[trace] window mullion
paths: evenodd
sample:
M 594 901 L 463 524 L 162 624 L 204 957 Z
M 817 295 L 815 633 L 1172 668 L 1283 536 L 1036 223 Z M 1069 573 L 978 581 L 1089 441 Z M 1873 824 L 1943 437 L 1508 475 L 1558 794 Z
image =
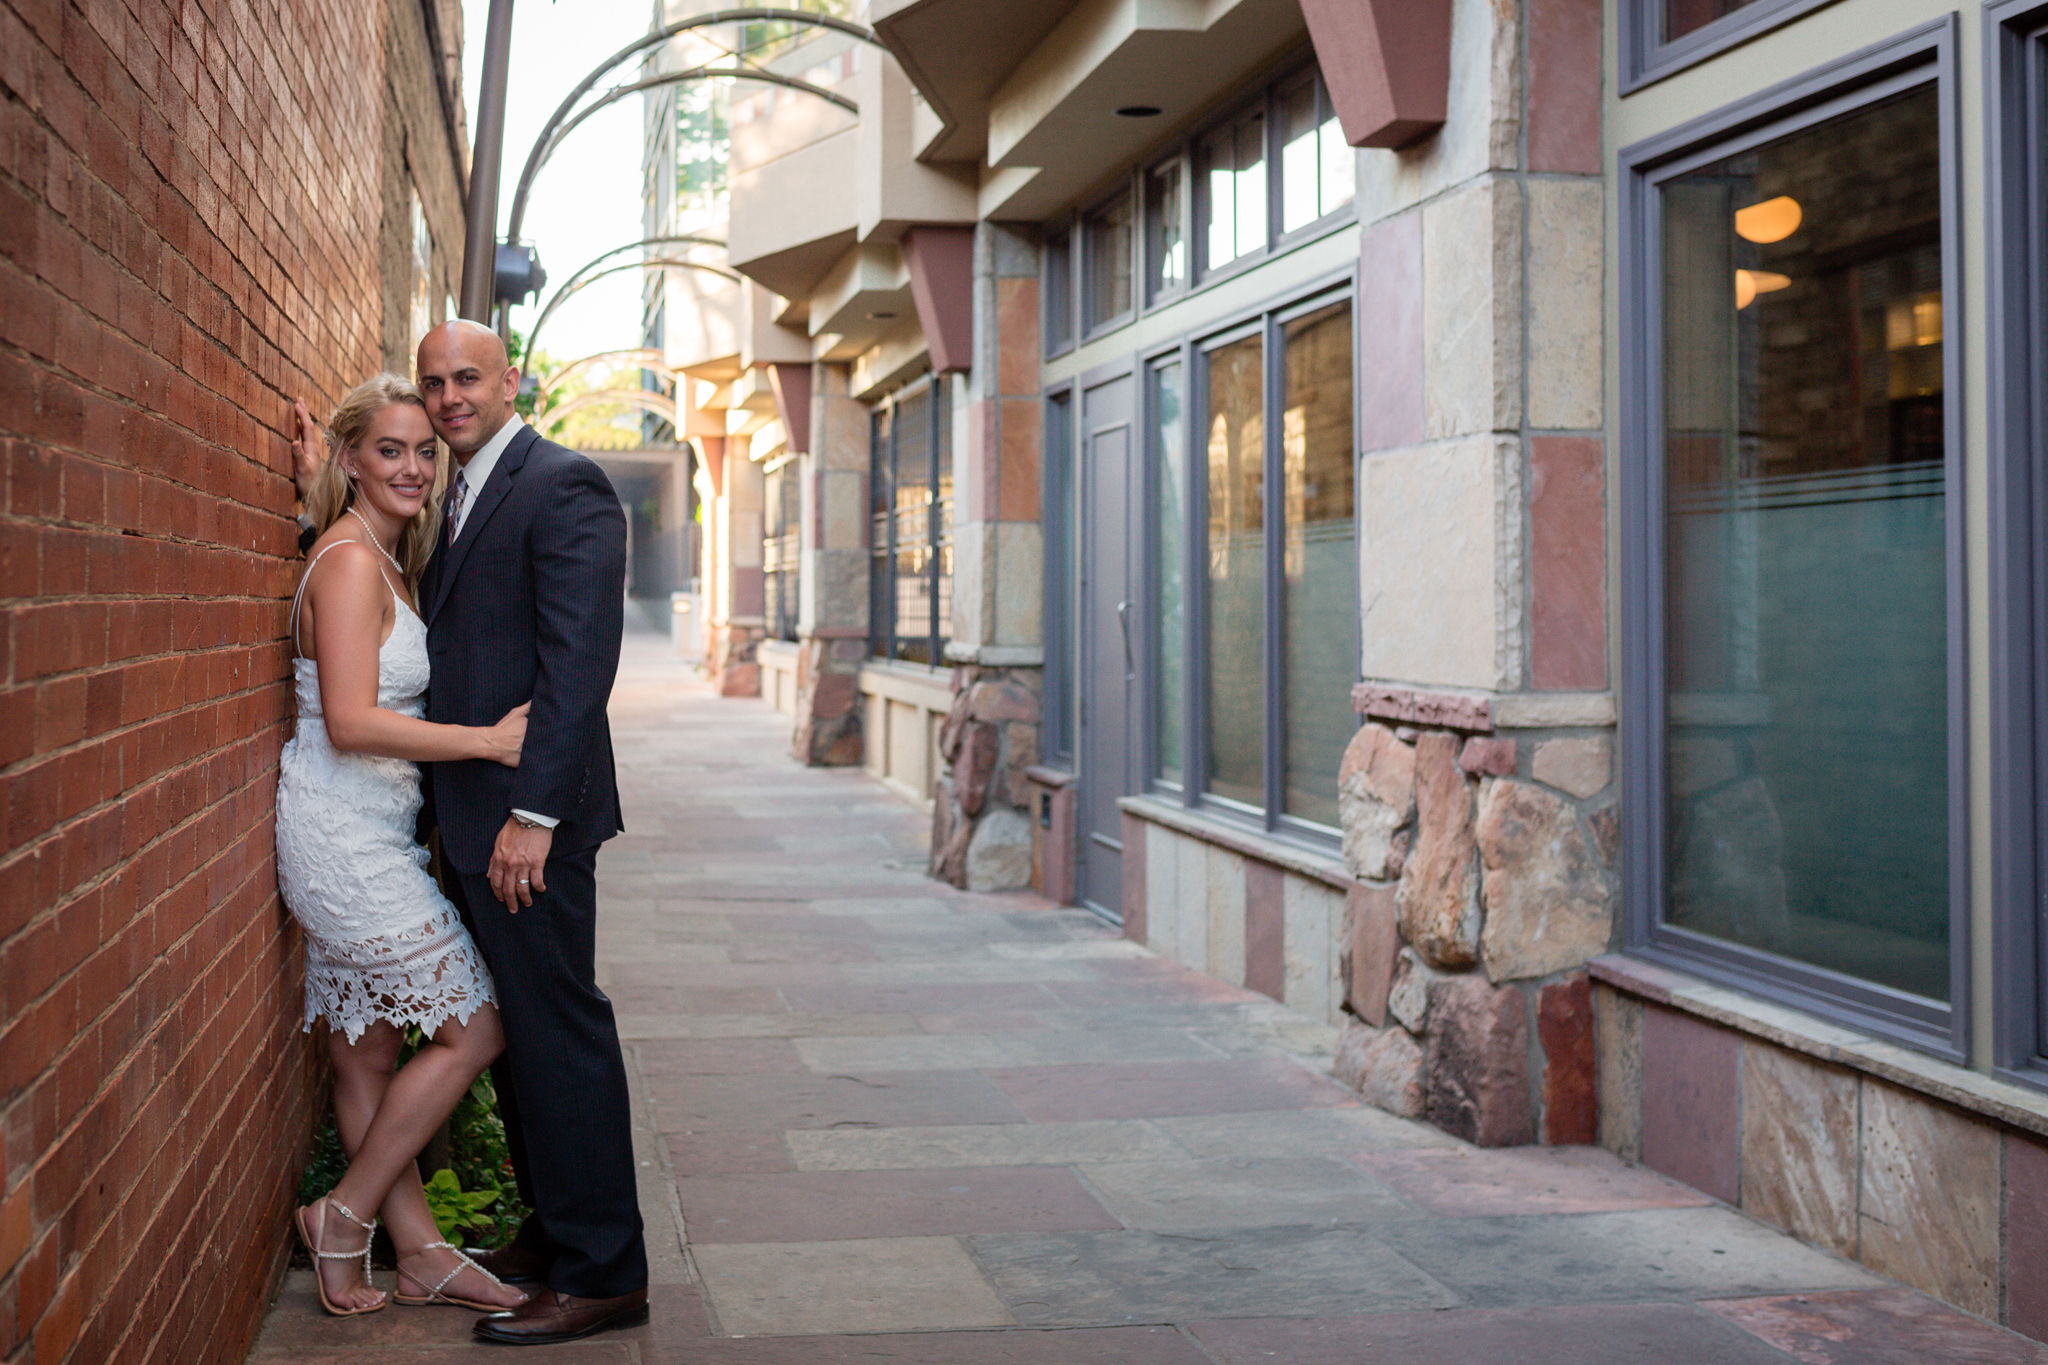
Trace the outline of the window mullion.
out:
M 1284 380 L 1281 328 L 1273 314 L 1262 319 L 1263 339 L 1262 449 L 1261 453 L 1264 574 L 1262 645 L 1264 653 L 1264 822 L 1267 829 L 1276 828 L 1283 803 L 1284 761 L 1284 642 L 1280 639 L 1284 619 L 1285 475 L 1282 433 Z

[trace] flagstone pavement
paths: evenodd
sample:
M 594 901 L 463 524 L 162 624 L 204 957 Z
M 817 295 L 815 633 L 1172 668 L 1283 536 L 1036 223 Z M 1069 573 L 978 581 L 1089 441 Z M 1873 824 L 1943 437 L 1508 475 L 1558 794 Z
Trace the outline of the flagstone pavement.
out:
M 601 855 L 600 978 L 616 1005 L 633 1083 L 641 1192 L 653 1273 L 652 1324 L 522 1356 L 581 1365 L 751 1365 L 903 1362 L 907 1365 L 1355 1365 L 1519 1358 L 1537 1363 L 2048 1362 L 2048 1349 L 1937 1304 L 1597 1148 L 1480 1150 L 1364 1106 L 1326 1074 L 1333 1029 L 1145 952 L 1090 915 L 1023 894 L 967 895 L 925 878 L 926 818 L 860 771 L 804 770 L 788 757 L 788 722 L 761 702 L 718 699 L 650 633 L 631 633 L 612 711 L 629 829 Z M 306 1272 L 294 1272 L 267 1319 L 251 1361 L 431 1365 L 502 1349 L 471 1342 L 468 1310 L 399 1308 L 345 1321 L 321 1316 Z

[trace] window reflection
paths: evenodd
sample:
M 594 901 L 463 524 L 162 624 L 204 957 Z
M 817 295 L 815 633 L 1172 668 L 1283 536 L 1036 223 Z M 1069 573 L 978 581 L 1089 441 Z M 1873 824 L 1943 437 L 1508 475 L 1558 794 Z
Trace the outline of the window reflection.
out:
M 1152 170 L 1146 177 L 1146 250 L 1148 300 L 1186 284 L 1188 267 L 1182 221 L 1183 163 L 1176 159 Z
M 1258 334 L 1208 353 L 1206 432 L 1208 559 L 1205 701 L 1209 792 L 1250 805 L 1264 805 L 1264 586 L 1265 582 L 1264 497 L 1263 340 Z
M 1663 41 L 1670 42 L 1751 4 L 1756 0 L 1665 0 Z
M 1687 174 L 1664 185 L 1664 256 L 1668 923 L 1937 1000 L 1949 996 L 1947 655 L 1942 247 L 1937 97 L 1929 86 Z
M 1211 131 L 1200 141 L 1199 162 L 1205 186 L 1203 240 L 1206 267 L 1212 269 L 1264 248 L 1267 237 L 1267 194 L 1265 152 L 1265 121 L 1262 109 L 1254 109 Z
M 1351 624 L 1358 620 L 1354 479 L 1351 307 L 1344 302 L 1290 321 L 1283 328 L 1285 374 L 1280 450 L 1284 466 L 1283 642 L 1285 813 L 1331 827 L 1338 827 L 1337 786 L 1339 762 L 1357 724 L 1350 691 L 1358 676 L 1358 648 Z
M 1127 313 L 1132 309 L 1133 235 L 1133 197 L 1126 191 L 1083 221 L 1083 238 L 1086 263 L 1086 300 L 1084 331 Z
M 1153 711 L 1157 777 L 1179 785 L 1184 779 L 1186 575 L 1186 463 L 1181 364 L 1176 360 L 1153 369 L 1152 392 L 1156 562 L 1155 617 L 1156 664 Z
M 1343 206 L 1354 197 L 1355 154 L 1346 141 L 1318 74 L 1310 71 L 1280 91 L 1281 139 L 1281 232 L 1292 232 Z

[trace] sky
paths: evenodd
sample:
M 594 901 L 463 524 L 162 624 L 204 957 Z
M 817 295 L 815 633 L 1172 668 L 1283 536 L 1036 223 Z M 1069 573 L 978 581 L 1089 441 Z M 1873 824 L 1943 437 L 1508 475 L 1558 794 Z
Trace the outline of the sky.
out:
M 522 236 L 536 247 L 550 282 L 537 301 L 545 304 L 559 284 L 592 258 L 641 238 L 643 98 L 632 95 L 583 123 L 539 173 L 526 213 Z M 513 21 L 500 204 L 500 236 L 522 168 L 544 122 L 573 86 L 611 54 L 648 30 L 655 0 L 518 0 Z M 639 277 L 626 271 L 581 291 L 551 317 L 541 338 L 543 349 L 562 360 L 639 344 L 641 316 Z M 489 0 L 464 0 L 464 95 L 473 136 Z M 636 77 L 636 59 L 600 83 L 589 98 Z M 529 305 L 512 310 L 515 330 L 527 332 L 538 312 Z

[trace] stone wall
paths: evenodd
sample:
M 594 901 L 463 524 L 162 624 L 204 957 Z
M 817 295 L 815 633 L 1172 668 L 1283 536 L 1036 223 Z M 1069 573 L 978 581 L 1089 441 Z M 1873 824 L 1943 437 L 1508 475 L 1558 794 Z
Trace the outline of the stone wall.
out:
M 390 300 L 410 297 L 410 257 L 387 254 L 393 183 L 416 180 L 434 222 L 445 279 L 456 273 L 458 188 L 436 89 L 398 71 L 433 72 L 419 3 L 71 6 L 0 2 L 0 648 L 0 1059 L 0 1359 L 240 1362 L 286 1261 L 288 1214 L 323 1087 L 301 1021 L 300 941 L 276 893 L 272 828 L 277 760 L 291 708 L 285 607 L 299 569 L 286 429 L 294 395 L 322 414 L 353 383 L 390 362 Z M 459 42 L 458 6 L 441 5 L 443 38 Z
M 1031 783 L 1025 771 L 1037 763 L 1043 671 L 1039 669 L 1007 669 L 965 665 L 954 669 L 954 704 L 939 734 L 940 757 L 947 766 L 934 785 L 930 873 L 940 880 L 975 891 L 1019 889 L 1029 884 L 1032 870 Z
M 1348 906 L 1347 1019 L 1339 1053 L 1339 1074 L 1379 1107 L 1428 1120 L 1480 1145 L 1593 1142 L 1595 1134 L 1591 990 L 1583 965 L 1612 945 L 1618 894 L 1611 738 L 1604 730 L 1581 727 L 1512 732 L 1496 726 L 1491 706 L 1461 697 L 1372 691 L 1362 698 L 1370 716 L 1348 748 L 1339 781 L 1347 868 L 1359 881 Z
M 1691 1003 L 1726 994 L 1651 968 L 1619 961 L 1598 966 L 1599 1141 L 1626 1159 L 1642 1162 L 1802 1239 L 2025 1335 L 2048 1341 L 2048 1105 L 1999 1114 L 1968 1089 L 1982 1079 L 1946 1068 L 1948 1080 L 1928 1082 L 1937 1069 L 1885 1044 L 1852 1045 L 1843 1031 L 1771 1010 L 1782 1028 L 1759 1030 Z

